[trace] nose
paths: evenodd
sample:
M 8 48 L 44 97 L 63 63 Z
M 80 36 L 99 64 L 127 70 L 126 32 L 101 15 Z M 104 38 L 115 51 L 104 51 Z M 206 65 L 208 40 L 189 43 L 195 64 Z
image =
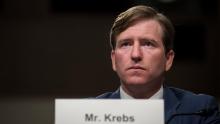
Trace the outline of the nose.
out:
M 133 46 L 131 53 L 131 59 L 136 63 L 142 60 L 142 54 L 141 47 L 139 43 L 135 43 Z

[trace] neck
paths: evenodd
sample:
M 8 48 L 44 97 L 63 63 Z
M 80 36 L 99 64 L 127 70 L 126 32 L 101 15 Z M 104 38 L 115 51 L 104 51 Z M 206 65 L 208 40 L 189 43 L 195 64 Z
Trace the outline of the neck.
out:
M 158 92 L 162 85 L 162 83 L 156 83 L 158 84 L 154 83 L 152 86 L 147 85 L 149 86 L 137 85 L 139 86 L 135 85 L 124 85 L 122 82 L 122 87 L 123 89 L 126 93 L 134 98 L 139 99 L 147 99 L 154 95 L 157 91 Z

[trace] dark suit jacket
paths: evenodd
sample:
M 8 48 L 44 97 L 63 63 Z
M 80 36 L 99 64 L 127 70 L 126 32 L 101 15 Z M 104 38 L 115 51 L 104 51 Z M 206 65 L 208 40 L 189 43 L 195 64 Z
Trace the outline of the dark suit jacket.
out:
M 164 90 L 164 96 L 163 96 L 165 104 L 165 122 L 171 124 L 220 124 L 220 117 L 218 105 L 216 100 L 211 96 L 206 95 L 202 94 L 197 95 L 188 91 L 183 90 L 175 88 L 167 87 L 165 85 Z M 98 99 L 120 99 L 120 91 L 118 90 L 114 92 L 109 92 L 96 97 Z

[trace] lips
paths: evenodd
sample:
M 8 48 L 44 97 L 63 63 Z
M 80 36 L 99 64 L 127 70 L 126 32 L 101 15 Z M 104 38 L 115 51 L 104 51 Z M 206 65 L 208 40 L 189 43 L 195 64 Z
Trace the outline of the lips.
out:
M 133 70 L 131 69 L 138 70 L 140 69 L 141 70 L 146 70 L 146 69 L 140 66 L 132 66 L 127 69 L 129 70 Z

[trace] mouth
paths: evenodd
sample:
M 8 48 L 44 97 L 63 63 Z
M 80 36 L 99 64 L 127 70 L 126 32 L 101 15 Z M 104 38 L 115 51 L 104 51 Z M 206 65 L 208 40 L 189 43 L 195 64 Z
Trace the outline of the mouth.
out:
M 129 70 L 146 70 L 146 69 L 140 66 L 132 66 L 127 69 Z

